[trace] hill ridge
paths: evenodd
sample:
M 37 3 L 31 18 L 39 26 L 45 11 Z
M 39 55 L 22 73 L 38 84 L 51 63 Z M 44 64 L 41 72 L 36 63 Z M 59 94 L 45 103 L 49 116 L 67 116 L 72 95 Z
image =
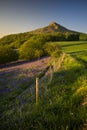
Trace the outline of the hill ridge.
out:
M 55 22 L 51 22 L 47 25 L 49 26 L 47 26 L 33 30 L 34 31 L 30 31 L 30 33 L 40 34 L 47 33 L 54 33 L 58 32 L 65 33 L 67 32 L 72 33 L 78 33 L 75 31 L 73 31 Z

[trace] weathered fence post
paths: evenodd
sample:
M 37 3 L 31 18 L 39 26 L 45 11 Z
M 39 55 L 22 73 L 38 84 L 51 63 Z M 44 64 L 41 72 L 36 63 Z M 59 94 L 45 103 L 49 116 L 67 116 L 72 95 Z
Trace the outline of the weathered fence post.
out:
M 50 83 L 52 81 L 53 75 L 53 69 L 51 65 L 50 67 Z
M 36 77 L 36 104 L 38 104 L 39 94 L 39 79 L 40 78 Z
M 56 64 L 54 60 L 53 67 L 55 73 L 56 71 Z

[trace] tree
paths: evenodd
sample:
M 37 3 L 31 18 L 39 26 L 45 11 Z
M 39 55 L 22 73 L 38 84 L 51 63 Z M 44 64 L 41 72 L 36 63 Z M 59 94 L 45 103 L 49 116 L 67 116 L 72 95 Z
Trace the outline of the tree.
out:
M 34 48 L 30 47 L 30 45 L 23 44 L 20 48 L 19 51 L 19 59 L 23 59 L 28 60 L 34 59 L 34 55 L 35 51 Z
M 72 33 L 66 32 L 65 34 L 67 42 L 68 41 L 75 41 L 79 40 L 79 33 Z
M 40 39 L 39 36 L 36 40 L 35 38 L 35 36 L 33 40 L 33 38 L 29 40 L 22 45 L 19 50 L 19 58 L 22 59 L 33 60 L 31 59 L 40 58 L 43 54 L 44 56 L 44 50 L 43 45 L 45 44 L 43 39 Z
M 8 46 L 0 46 L 0 64 L 8 63 L 9 62 L 14 61 L 18 59 L 18 55 L 17 51 Z

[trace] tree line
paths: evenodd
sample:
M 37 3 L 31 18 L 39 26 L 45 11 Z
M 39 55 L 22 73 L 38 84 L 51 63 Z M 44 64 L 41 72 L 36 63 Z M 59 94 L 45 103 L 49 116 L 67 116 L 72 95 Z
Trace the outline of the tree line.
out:
M 69 33 L 68 32 L 64 34 L 62 33 L 46 34 L 27 34 L 27 37 L 25 34 L 20 34 L 19 36 L 17 35 L 11 35 L 8 37 L 6 37 L 0 40 L 0 64 L 2 64 L 17 60 L 21 59 L 24 60 L 29 60 L 38 59 L 43 56 L 50 55 L 55 55 L 53 54 L 57 55 L 58 54 L 60 49 L 59 45 L 55 43 L 53 44 L 51 44 L 51 42 L 60 41 L 70 41 L 79 40 L 79 34 L 75 34 Z M 21 36 L 23 35 L 23 37 Z M 11 40 L 10 38 L 11 36 Z

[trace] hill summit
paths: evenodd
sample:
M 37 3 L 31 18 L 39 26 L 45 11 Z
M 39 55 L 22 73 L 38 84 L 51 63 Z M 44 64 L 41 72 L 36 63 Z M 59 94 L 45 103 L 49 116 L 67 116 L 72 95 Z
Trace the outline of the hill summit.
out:
M 69 32 L 74 33 L 75 31 L 70 30 L 59 24 L 55 22 L 51 22 L 49 25 L 42 28 L 41 28 L 31 31 L 31 33 L 43 34 L 44 33 L 51 33 L 60 32 L 64 33 Z

